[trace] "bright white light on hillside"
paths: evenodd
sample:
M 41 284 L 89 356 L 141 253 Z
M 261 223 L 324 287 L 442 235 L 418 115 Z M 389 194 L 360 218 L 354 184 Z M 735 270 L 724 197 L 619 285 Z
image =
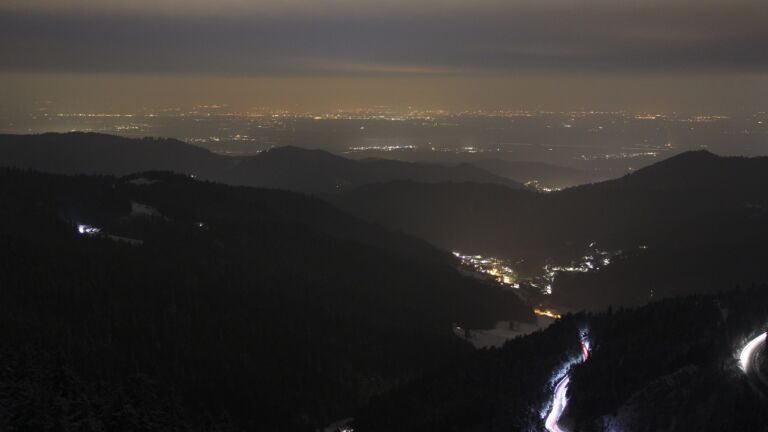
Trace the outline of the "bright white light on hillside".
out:
M 740 354 L 740 366 L 743 371 L 747 373 L 749 369 L 751 360 L 755 352 L 759 347 L 765 343 L 766 339 L 766 333 L 762 333 L 762 334 L 751 340 L 742 350 Z
M 90 225 L 82 224 L 78 224 L 77 226 L 77 230 L 79 234 L 84 235 L 92 235 L 97 234 L 101 232 L 101 229 Z

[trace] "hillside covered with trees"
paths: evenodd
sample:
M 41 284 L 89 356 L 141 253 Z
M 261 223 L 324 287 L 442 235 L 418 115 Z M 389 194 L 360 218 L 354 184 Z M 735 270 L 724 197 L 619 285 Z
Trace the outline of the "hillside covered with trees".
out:
M 423 242 L 351 217 L 314 198 L 289 192 L 232 187 L 196 181 L 184 176 L 154 172 L 125 178 L 102 176 L 56 176 L 17 171 L 0 172 L 0 359 L 4 376 L 0 391 L 0 426 L 17 427 L 38 418 L 43 430 L 120 430 L 113 422 L 126 430 L 174 429 L 176 424 L 201 430 L 213 425 L 241 430 L 310 430 L 344 417 L 371 397 L 410 379 L 426 368 L 465 356 L 472 349 L 452 333 L 452 323 L 487 326 L 500 319 L 532 320 L 532 312 L 511 293 L 458 274 L 453 257 Z
M 571 378 L 567 394 L 568 404 L 559 424 L 567 431 L 704 431 L 749 430 L 768 421 L 765 405 L 765 383 L 746 374 L 739 368 L 738 355 L 748 340 L 764 331 L 768 316 L 768 287 L 764 286 L 714 295 L 676 298 L 655 302 L 637 309 L 610 310 L 604 313 L 568 315 L 544 331 L 510 341 L 500 348 L 479 350 L 467 359 L 434 371 L 417 380 L 376 399 L 356 417 L 356 428 L 366 431 L 492 431 L 505 430 L 520 431 L 543 430 L 558 371 L 569 370 Z M 579 337 L 584 331 L 591 342 L 591 353 L 588 360 L 568 367 L 569 360 L 579 356 Z M 760 356 L 759 373 L 764 373 L 767 366 L 764 356 Z

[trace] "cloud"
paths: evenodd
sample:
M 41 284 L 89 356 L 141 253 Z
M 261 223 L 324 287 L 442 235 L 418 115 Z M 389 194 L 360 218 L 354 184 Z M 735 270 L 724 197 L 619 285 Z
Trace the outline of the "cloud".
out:
M 768 26 L 764 26 L 762 1 L 717 2 L 680 0 L 671 2 L 614 0 L 542 0 L 461 2 L 457 0 L 419 2 L 351 0 L 284 1 L 204 0 L 135 0 L 131 2 L 111 0 L 28 1 L 6 0 L 0 19 L 0 70 L 7 72 L 152 73 L 223 74 L 254 76 L 291 75 L 472 75 L 535 72 L 619 73 L 764 72 L 768 66 Z

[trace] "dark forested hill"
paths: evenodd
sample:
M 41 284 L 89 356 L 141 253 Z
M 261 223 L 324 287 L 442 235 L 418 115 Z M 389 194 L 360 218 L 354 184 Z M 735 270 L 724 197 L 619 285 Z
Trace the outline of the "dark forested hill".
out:
M 569 371 L 570 379 L 567 392 L 567 406 L 558 424 L 565 430 L 590 432 L 619 431 L 623 432 L 761 430 L 768 421 L 768 412 L 764 409 L 766 382 L 763 375 L 741 371 L 739 364 L 739 353 L 749 340 L 763 332 L 768 318 L 768 286 L 712 296 L 698 296 L 660 301 L 638 309 L 614 311 L 595 315 L 568 315 L 545 331 L 511 341 L 501 348 L 479 351 L 457 364 L 438 370 L 375 400 L 356 416 L 357 429 L 367 431 L 489 431 L 504 430 L 519 431 L 544 430 L 544 420 L 549 414 L 555 385 Z M 579 357 L 579 338 L 585 333 L 592 345 L 589 360 L 580 363 L 570 360 Z M 753 367 L 765 373 L 768 363 L 762 350 Z
M 45 175 L 18 171 L 1 171 L 0 182 L 0 429 L 12 430 L 32 424 L 61 424 L 60 430 L 179 430 L 184 428 L 226 430 L 308 430 L 345 416 L 371 396 L 412 378 L 428 366 L 454 361 L 471 350 L 450 331 L 453 321 L 485 326 L 497 319 L 531 320 L 533 314 L 512 294 L 459 275 L 451 256 L 422 242 L 354 218 L 317 199 L 288 192 L 218 185 L 171 174 L 151 173 L 130 177 Z M 100 233 L 87 234 L 90 226 L 102 229 Z
M 351 160 L 319 150 L 308 150 L 296 147 L 283 147 L 270 150 L 254 157 L 245 160 L 235 168 L 228 172 L 225 182 L 236 184 L 243 184 L 320 193 L 336 192 L 355 188 L 361 185 L 399 180 L 407 180 L 426 183 L 453 182 L 473 182 L 499 184 L 514 188 L 521 188 L 521 184 L 503 177 L 494 175 L 480 168 L 467 164 L 451 166 L 380 159 Z
M 418 236 L 447 249 L 526 260 L 579 256 L 594 241 L 604 250 L 629 252 L 644 246 L 644 261 L 624 260 L 622 268 L 630 273 L 606 275 L 601 287 L 590 285 L 604 294 L 582 297 L 572 306 L 581 307 L 591 304 L 609 305 L 605 290 L 632 291 L 615 303 L 645 301 L 654 294 L 691 292 L 691 287 L 711 286 L 727 282 L 721 279 L 709 280 L 714 276 L 725 275 L 743 283 L 768 281 L 768 271 L 755 264 L 767 256 L 763 246 L 768 240 L 768 158 L 747 158 L 719 157 L 707 152 L 692 152 L 682 154 L 615 180 L 572 188 L 548 194 L 477 184 L 419 184 L 408 182 L 369 185 L 331 199 L 342 208 L 360 216 Z M 599 275 L 574 275 L 580 281 L 596 282 Z M 572 301 L 577 294 L 561 291 L 564 300 Z M 597 296 L 601 302 L 591 303 Z
M 536 181 L 540 187 L 557 188 L 565 188 L 607 179 L 605 173 L 595 173 L 574 168 L 559 166 L 541 162 L 529 161 L 512 161 L 496 158 L 494 159 L 483 159 L 470 162 L 474 165 L 494 174 L 512 179 L 521 183 Z
M 396 180 L 409 180 L 423 182 L 464 181 L 501 184 L 520 189 L 520 184 L 505 177 L 498 176 L 471 165 L 448 166 L 387 160 L 352 160 L 320 150 L 308 150 L 295 147 L 276 148 L 255 156 L 245 157 L 227 157 L 172 139 L 131 139 L 108 135 L 88 133 L 48 134 L 37 135 L 0 135 L 0 166 L 32 169 L 46 172 L 68 174 L 99 174 L 122 175 L 142 171 L 161 170 L 194 175 L 200 178 L 236 185 L 274 188 L 313 193 L 330 193 L 353 188 L 366 184 Z
M 706 152 L 685 153 L 616 180 L 582 186 L 547 194 L 534 193 L 485 184 L 416 184 L 408 182 L 369 185 L 332 199 L 341 206 L 364 217 L 379 221 L 417 235 L 446 248 L 460 248 L 482 252 L 491 252 L 514 257 L 544 251 L 551 251 L 596 241 L 626 247 L 669 240 L 696 231 L 701 232 L 717 224 L 738 218 L 760 218 L 768 206 L 768 158 L 722 158 Z
M 29 169 L 45 172 L 67 174 L 98 174 L 125 175 L 137 172 L 155 170 L 172 171 L 184 174 L 194 174 L 204 177 L 211 177 L 232 165 L 234 160 L 218 156 L 207 150 L 172 139 L 157 139 L 153 138 L 135 139 L 92 133 L 47 133 L 38 135 L 0 135 L 0 166 Z

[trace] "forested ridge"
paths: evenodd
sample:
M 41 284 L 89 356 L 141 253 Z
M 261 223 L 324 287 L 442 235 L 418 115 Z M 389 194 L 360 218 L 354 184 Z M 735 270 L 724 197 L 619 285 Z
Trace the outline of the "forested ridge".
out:
M 362 185 L 395 180 L 408 180 L 431 183 L 448 181 L 490 183 L 499 184 L 514 188 L 524 188 L 520 183 L 469 164 L 448 165 L 380 159 L 355 160 L 323 151 L 290 146 L 273 148 L 254 155 L 242 156 L 219 155 L 203 148 L 170 138 L 144 138 L 138 139 L 95 133 L 73 132 L 69 133 L 48 133 L 32 135 L 16 135 L 0 134 L 0 167 L 10 167 L 62 174 L 105 174 L 122 176 L 138 172 L 159 170 L 197 176 L 198 178 L 234 185 L 274 188 L 310 193 L 331 193 L 353 189 Z
M 531 320 L 532 314 L 513 294 L 459 275 L 451 256 L 420 241 L 347 216 L 320 200 L 297 194 L 217 185 L 166 173 L 150 173 L 124 178 L 101 176 L 60 176 L 8 170 L 0 172 L 0 352 L 6 378 L 0 421 L 11 429 L 24 427 L 32 417 L 50 421 L 43 430 L 114 430 L 108 423 L 125 414 L 125 430 L 135 430 L 135 421 L 154 431 L 161 425 L 199 429 L 224 426 L 236 429 L 309 430 L 345 416 L 370 397 L 418 375 L 425 367 L 453 362 L 472 350 L 451 332 L 452 322 L 487 325 L 497 319 Z M 102 228 L 101 234 L 80 235 L 77 224 L 87 224 Z M 148 392 L 122 411 L 135 392 Z
M 428 374 L 376 399 L 357 416 L 356 426 L 363 431 L 521 431 L 542 430 L 554 384 L 553 378 L 569 358 L 578 357 L 580 332 L 588 332 L 592 347 L 589 360 L 572 366 L 567 408 L 559 424 L 571 431 L 701 431 L 752 430 L 768 421 L 768 414 L 765 410 L 765 388 L 750 381 L 738 366 L 738 354 L 749 339 L 763 332 L 768 321 L 768 286 L 761 286 L 704 296 L 694 296 L 658 301 L 636 309 L 610 310 L 604 313 L 567 315 L 544 331 L 510 341 L 500 348 L 479 350 L 467 359 Z M 757 366 L 765 373 L 765 359 Z
M 768 269 L 758 263 L 768 259 L 765 246 L 768 236 L 768 158 L 721 157 L 705 151 L 684 153 L 637 171 L 619 179 L 571 188 L 547 194 L 511 189 L 496 185 L 468 183 L 427 184 L 410 182 L 395 182 L 371 185 L 328 198 L 345 211 L 419 237 L 445 248 L 467 253 L 506 258 L 521 272 L 538 273 L 546 263 L 566 265 L 587 254 L 588 244 L 617 255 L 610 265 L 598 272 L 560 274 L 554 282 L 552 302 L 570 310 L 602 310 L 611 305 L 635 306 L 664 297 L 716 292 L 739 284 L 746 286 L 768 282 Z

